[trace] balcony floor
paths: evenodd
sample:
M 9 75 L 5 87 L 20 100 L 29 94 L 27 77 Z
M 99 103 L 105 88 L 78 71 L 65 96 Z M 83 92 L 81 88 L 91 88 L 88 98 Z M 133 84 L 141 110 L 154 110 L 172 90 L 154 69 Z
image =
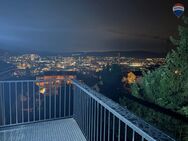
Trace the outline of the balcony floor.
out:
M 86 140 L 79 127 L 75 120 L 72 118 L 67 118 L 69 119 L 64 119 L 51 121 L 41 122 L 31 124 L 15 126 L 10 128 L 6 130 L 0 130 L 0 141 L 86 141 Z

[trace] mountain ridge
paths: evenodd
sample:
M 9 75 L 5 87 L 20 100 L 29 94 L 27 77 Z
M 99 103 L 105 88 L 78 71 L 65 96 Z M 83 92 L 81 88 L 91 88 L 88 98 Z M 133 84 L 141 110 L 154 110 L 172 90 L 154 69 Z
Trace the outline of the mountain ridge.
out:
M 127 57 L 144 58 L 151 57 L 155 58 L 160 57 L 165 57 L 166 55 L 166 53 L 159 53 L 147 51 L 138 51 L 140 50 L 132 51 L 102 51 L 98 52 L 96 51 L 92 51 L 84 52 L 86 51 L 74 52 L 67 52 L 53 53 L 45 51 L 27 51 L 15 52 L 7 50 L 0 48 L 0 56 L 9 55 L 15 55 L 28 54 L 32 54 L 32 53 L 41 55 L 42 56 L 56 56 L 54 55 L 61 56 L 92 56 L 100 56 L 98 57 L 107 56 L 123 56 Z

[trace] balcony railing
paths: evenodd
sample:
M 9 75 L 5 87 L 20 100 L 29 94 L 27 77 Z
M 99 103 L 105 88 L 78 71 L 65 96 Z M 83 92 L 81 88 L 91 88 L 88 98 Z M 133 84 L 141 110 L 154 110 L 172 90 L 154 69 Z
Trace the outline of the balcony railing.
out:
M 94 91 L 87 86 L 75 80 L 59 80 L 34 80 L 12 81 L 0 81 L 0 128 L 4 128 L 4 127 L 35 122 L 51 120 L 65 118 L 73 117 L 76 121 L 85 137 L 89 141 L 173 141 L 173 139 L 150 125 L 137 117 L 126 109 L 122 107 L 118 104 L 109 99 L 102 95 Z

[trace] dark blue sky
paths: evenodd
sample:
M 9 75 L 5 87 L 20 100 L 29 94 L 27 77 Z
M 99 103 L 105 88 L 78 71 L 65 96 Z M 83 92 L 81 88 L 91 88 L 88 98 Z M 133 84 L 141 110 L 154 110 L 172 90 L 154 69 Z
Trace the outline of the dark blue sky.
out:
M 55 52 L 78 51 L 98 51 L 121 50 L 129 51 L 130 50 L 141 50 L 163 52 L 167 50 L 166 43 L 166 39 L 177 31 L 177 26 L 180 21 L 173 14 L 172 7 L 175 1 L 171 0 L 102 0 L 98 1 L 84 0 L 50 0 L 52 1 L 44 0 L 5 0 L 0 2 L 0 48 L 15 50 L 22 50 L 45 51 Z

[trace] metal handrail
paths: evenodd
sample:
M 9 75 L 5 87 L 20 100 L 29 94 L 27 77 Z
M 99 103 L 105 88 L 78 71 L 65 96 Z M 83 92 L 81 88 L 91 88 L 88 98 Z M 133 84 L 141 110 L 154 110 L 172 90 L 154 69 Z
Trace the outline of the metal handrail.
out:
M 87 95 L 93 99 L 103 107 L 116 117 L 121 121 L 132 129 L 140 135 L 142 136 L 142 139 L 145 139 L 149 141 L 161 141 L 166 140 L 171 141 L 175 141 L 174 139 L 167 135 L 162 132 L 154 127 L 145 122 L 136 116 L 125 108 L 116 103 L 110 99 L 99 93 L 91 89 L 91 88 L 84 84 L 74 79 L 72 83 L 81 90 Z
M 15 125 L 25 124 L 47 120 L 60 119 L 69 117 L 73 117 L 77 122 L 80 128 L 87 139 L 88 140 L 93 141 L 112 140 L 116 141 L 127 140 L 127 138 L 131 138 L 132 141 L 137 141 L 136 135 L 138 134 L 141 141 L 161 141 L 166 140 L 171 141 L 175 141 L 174 139 L 155 128 L 142 120 L 136 116 L 127 109 L 123 107 L 101 94 L 93 90 L 86 85 L 76 80 L 68 79 L 58 79 L 36 80 L 20 80 L 0 81 L 0 111 L 0 115 L 10 118 L 10 122 L 6 122 L 2 121 L 3 124 L 0 127 L 14 126 Z M 30 85 L 33 90 L 31 92 L 25 93 L 27 97 L 31 96 L 34 100 L 32 104 L 33 108 L 33 114 L 37 112 L 37 117 L 39 114 L 39 119 L 35 119 L 36 115 L 31 115 L 33 116 L 31 122 L 29 116 L 31 116 L 29 112 L 30 104 L 28 99 L 26 104 L 28 109 L 27 113 L 27 119 L 28 120 L 24 121 L 23 106 L 23 101 L 21 104 L 21 121 L 18 120 L 18 104 L 16 100 L 14 101 L 12 100 L 11 96 L 15 96 L 17 99 L 18 93 L 18 84 L 22 84 L 20 87 L 20 93 L 23 97 L 23 90 L 29 91 Z M 44 94 L 44 106 L 42 111 L 41 102 L 41 97 L 40 93 L 36 91 L 36 86 L 34 85 L 38 82 L 55 82 L 59 80 L 62 82 L 58 90 L 55 84 L 54 89 L 50 83 L 49 89 L 49 98 Z M 44 117 L 46 116 L 47 112 L 47 105 L 49 109 L 48 118 L 42 118 L 41 117 L 41 112 L 44 112 Z M 36 95 L 38 95 L 38 99 L 39 105 L 37 110 L 36 108 Z M 15 91 L 14 93 L 11 93 L 11 87 L 12 83 Z M 12 109 L 12 102 L 15 102 L 16 109 Z M 11 117 L 15 115 L 16 119 L 13 123 Z M 5 88 L 7 88 L 7 95 L 5 95 Z M 10 106 L 5 107 L 7 103 Z M 127 131 L 131 128 L 131 132 Z M 38 91 L 41 87 L 38 86 Z M 60 114 L 57 117 L 56 113 Z M 22 85 L 25 84 L 26 88 Z M 52 94 L 53 92 L 54 94 L 52 98 Z M 54 100 L 52 103 L 52 99 Z M 47 99 L 49 100 L 47 103 Z M 53 110 L 53 114 L 51 113 Z M 57 97 L 56 92 L 58 95 Z M 69 83 L 66 82 L 69 81 Z
M 14 80 L 6 81 L 0 81 L 0 127 L 4 127 L 17 125 L 36 122 L 41 121 L 55 119 L 59 119 L 67 117 L 72 117 L 72 111 L 66 111 L 72 109 L 68 106 L 72 107 L 73 103 L 66 103 L 62 103 L 61 100 L 74 98 L 73 97 L 73 95 L 68 95 L 68 93 L 71 93 L 70 90 L 67 90 L 70 86 L 66 84 L 66 81 L 62 79 L 50 79 L 46 80 L 20 80 L 12 81 Z M 41 95 L 40 88 L 44 88 L 46 92 L 46 90 L 48 86 L 48 91 Z M 44 86 L 39 85 L 37 87 L 36 83 L 44 82 Z M 32 109 L 32 112 L 29 110 Z M 58 84 L 57 86 L 57 82 L 59 82 Z M 19 100 L 20 97 L 20 102 Z

